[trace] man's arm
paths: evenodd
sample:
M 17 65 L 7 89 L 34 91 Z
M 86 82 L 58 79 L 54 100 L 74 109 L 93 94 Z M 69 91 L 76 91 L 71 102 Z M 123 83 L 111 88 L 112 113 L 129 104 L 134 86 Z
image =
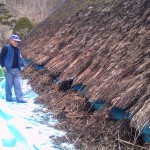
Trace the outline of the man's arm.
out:
M 8 51 L 6 46 L 4 46 L 1 51 L 0 56 L 0 64 L 4 69 L 4 71 L 6 71 L 5 68 L 6 70 L 4 63 L 4 59 L 7 53 L 7 51 Z

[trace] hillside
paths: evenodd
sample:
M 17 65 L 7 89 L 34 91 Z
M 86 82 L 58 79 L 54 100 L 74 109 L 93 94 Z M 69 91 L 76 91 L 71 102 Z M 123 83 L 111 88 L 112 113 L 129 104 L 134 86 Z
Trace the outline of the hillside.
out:
M 22 76 L 28 78 L 35 91 L 40 94 L 37 102 L 42 103 L 56 114 L 55 116 L 60 120 L 60 124 L 56 127 L 66 129 L 69 133 L 67 139 L 72 142 L 80 149 L 116 149 L 142 149 L 141 146 L 150 147 L 143 143 L 140 136 L 135 140 L 135 129 L 141 131 L 145 128 L 149 129 L 150 123 L 150 72 L 149 68 L 150 60 L 150 0 L 144 0 L 96 0 L 92 1 L 88 0 L 72 0 L 66 2 L 61 8 L 51 15 L 29 35 L 21 45 L 23 56 L 30 61 L 29 65 L 23 71 Z M 125 111 L 131 118 L 131 120 L 120 120 L 116 123 L 110 113 L 115 108 Z M 80 88 L 87 87 L 82 91 L 69 90 L 65 90 L 61 87 L 61 83 L 68 80 L 73 81 L 72 87 L 76 85 L 81 85 Z M 90 104 L 98 99 L 104 100 L 105 106 L 103 110 L 96 111 L 90 108 Z M 59 80 L 54 85 L 54 80 L 58 79 L 59 76 Z M 60 140 L 66 140 L 65 136 L 64 139 L 57 139 L 56 142 Z M 39 67 L 45 67 L 41 71 Z
M 32 22 L 33 26 L 34 26 L 46 18 L 49 14 L 53 13 L 53 11 L 60 7 L 65 1 L 66 0 L 46 0 L 42 1 L 36 0 L 31 1 L 23 0 L 25 1 L 19 0 L 0 0 L 0 47 L 7 43 L 8 39 L 12 33 L 14 28 L 17 21 L 20 17 L 27 17 Z
M 41 22 L 39 21 L 43 20 L 56 9 L 64 2 L 66 1 L 64 0 L 33 0 L 32 1 L 26 0 L 0 0 L 0 4 L 1 3 L 5 4 L 10 12 L 15 16 L 19 17 L 26 16 L 34 22 Z

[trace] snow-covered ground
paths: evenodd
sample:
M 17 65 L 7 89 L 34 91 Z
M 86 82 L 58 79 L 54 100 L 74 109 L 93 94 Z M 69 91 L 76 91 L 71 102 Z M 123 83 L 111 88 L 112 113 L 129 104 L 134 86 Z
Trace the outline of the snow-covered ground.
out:
M 70 149 L 74 149 L 72 144 L 66 143 L 62 143 L 62 144 L 58 146 L 53 143 L 53 139 L 56 137 L 65 135 L 65 132 L 61 131 L 59 131 L 49 126 L 58 122 L 58 121 L 52 118 L 53 113 L 50 113 L 45 107 L 44 109 L 42 105 L 36 104 L 34 102 L 34 97 L 35 99 L 38 95 L 32 91 L 31 87 L 27 84 L 27 80 L 22 80 L 22 84 L 24 96 L 24 99 L 28 101 L 29 102 L 24 104 L 13 102 L 6 102 L 5 99 L 5 93 L 4 89 L 5 85 L 5 79 L 1 81 L 0 88 L 0 122 L 1 126 L 0 131 L 0 150 L 53 150 L 66 149 L 66 150 Z M 13 93 L 13 97 L 15 100 L 15 96 Z

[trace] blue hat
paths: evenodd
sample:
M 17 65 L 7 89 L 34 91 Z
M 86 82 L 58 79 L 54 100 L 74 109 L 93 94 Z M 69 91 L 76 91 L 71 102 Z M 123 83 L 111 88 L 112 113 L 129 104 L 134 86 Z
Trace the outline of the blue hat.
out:
M 12 34 L 10 38 L 12 39 L 12 40 L 20 42 L 21 40 L 19 36 L 14 34 L 13 35 Z

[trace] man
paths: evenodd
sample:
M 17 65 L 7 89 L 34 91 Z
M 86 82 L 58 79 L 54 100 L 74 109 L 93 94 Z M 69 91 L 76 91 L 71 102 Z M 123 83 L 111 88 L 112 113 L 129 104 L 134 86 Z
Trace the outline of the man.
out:
M 6 84 L 5 87 L 6 97 L 6 101 L 11 102 L 13 102 L 12 97 L 12 87 L 14 87 L 15 97 L 16 95 L 16 101 L 19 103 L 27 103 L 27 101 L 23 100 L 23 96 L 20 77 L 21 65 L 21 56 L 20 49 L 17 47 L 19 42 L 21 42 L 20 37 L 17 35 L 13 35 L 15 34 L 11 35 L 9 42 L 9 44 L 8 44 L 2 48 L 0 55 L 0 64 L 3 68 L 5 73 Z

